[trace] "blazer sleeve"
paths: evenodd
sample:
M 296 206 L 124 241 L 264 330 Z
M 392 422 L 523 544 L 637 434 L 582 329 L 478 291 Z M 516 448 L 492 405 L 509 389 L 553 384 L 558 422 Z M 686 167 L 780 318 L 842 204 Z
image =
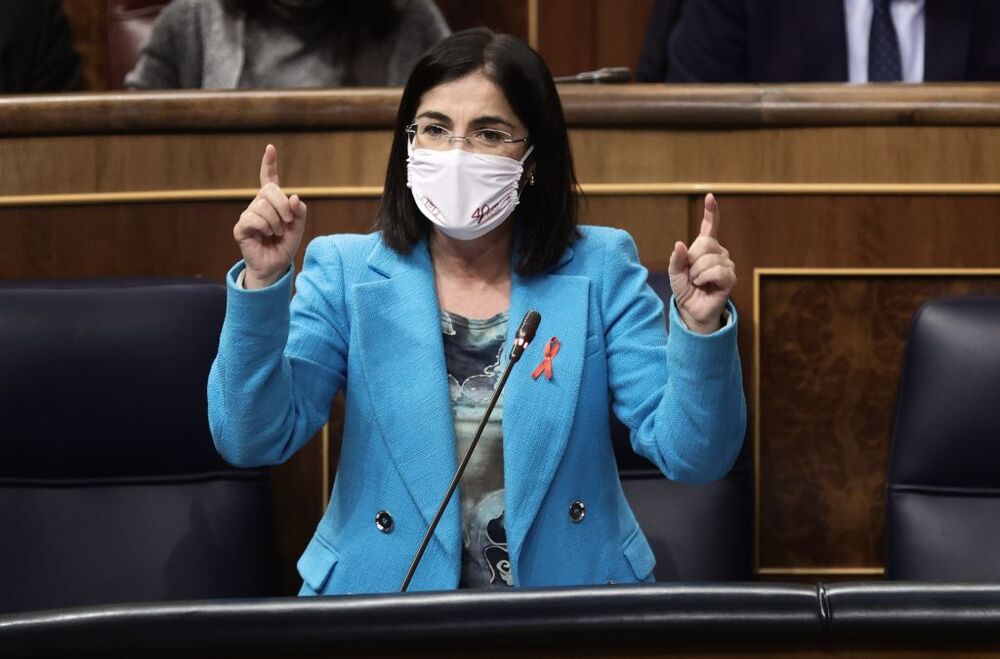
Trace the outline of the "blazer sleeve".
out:
M 648 273 L 640 263 L 634 240 L 624 231 L 615 231 L 604 255 L 604 281 L 601 290 L 609 380 L 614 414 L 629 428 L 633 451 L 653 462 L 669 479 L 687 482 L 710 482 L 727 474 L 740 451 L 746 430 L 746 409 L 737 343 L 737 320 L 735 308 L 727 304 L 733 321 L 712 335 L 699 335 L 686 329 L 671 298 L 665 324 L 663 303 L 646 283 Z
M 689 0 L 684 3 L 680 18 L 670 36 L 668 50 L 668 82 L 749 82 L 749 37 L 748 16 L 744 0 Z
M 651 12 L 638 65 L 636 71 L 636 81 L 641 82 L 666 82 L 669 61 L 667 50 L 670 34 L 673 29 L 681 4 L 681 0 L 656 0 Z
M 290 303 L 292 270 L 269 288 L 245 291 L 235 283 L 245 264 L 239 262 L 227 276 L 227 309 L 217 356 L 210 371 L 208 386 L 209 421 L 216 448 L 225 460 L 236 466 L 245 467 L 283 463 L 317 432 L 328 419 L 333 397 L 345 383 L 349 332 L 344 297 L 344 274 L 339 252 L 330 239 L 313 240 L 306 252 L 303 270 L 296 280 L 296 294 Z

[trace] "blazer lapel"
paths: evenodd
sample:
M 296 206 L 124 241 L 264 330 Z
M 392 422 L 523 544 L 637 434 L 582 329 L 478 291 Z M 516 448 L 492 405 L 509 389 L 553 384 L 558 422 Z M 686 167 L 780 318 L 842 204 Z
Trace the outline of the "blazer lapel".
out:
M 953 81 L 966 79 L 971 33 L 974 16 L 974 0 L 927 0 L 925 6 L 925 46 L 924 81 Z
M 425 524 L 429 525 L 457 468 L 456 442 L 440 322 L 440 314 L 430 259 L 425 242 L 417 245 L 409 255 L 400 256 L 380 242 L 368 260 L 368 266 L 388 278 L 355 285 L 353 291 L 356 313 L 358 350 L 370 397 L 375 403 L 375 419 L 395 467 L 413 500 L 421 512 Z M 459 499 L 456 494 L 452 499 L 434 535 L 446 553 L 458 556 L 461 546 Z
M 529 309 L 537 309 L 542 318 L 535 338 L 512 371 L 504 391 L 504 413 L 503 422 L 506 514 L 505 518 L 508 549 L 515 566 L 523 542 L 536 516 L 565 450 L 573 422 L 581 382 L 589 305 L 589 279 L 577 276 L 551 274 L 533 277 L 521 277 L 515 272 L 512 276 L 510 327 L 506 346 L 510 346 L 522 318 Z M 530 374 L 542 362 L 545 344 L 554 335 L 560 342 L 559 352 L 553 360 L 553 377 L 549 381 L 543 374 L 534 380 Z M 563 258 L 563 263 L 573 257 L 570 249 Z

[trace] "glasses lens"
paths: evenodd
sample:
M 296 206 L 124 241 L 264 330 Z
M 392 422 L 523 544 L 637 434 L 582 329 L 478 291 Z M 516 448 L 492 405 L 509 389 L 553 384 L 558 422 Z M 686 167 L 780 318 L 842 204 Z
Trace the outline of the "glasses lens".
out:
M 470 136 L 473 146 L 479 149 L 486 151 L 497 150 L 508 146 L 513 136 L 506 132 L 494 129 L 482 129 L 476 131 Z
M 450 143 L 451 132 L 439 125 L 430 123 L 418 122 L 415 126 L 415 132 L 416 138 L 420 145 L 430 148 L 447 148 Z
M 447 149 L 451 147 L 453 142 L 457 140 L 465 141 L 469 149 L 479 152 L 491 152 L 504 151 L 512 146 L 513 139 L 511 134 L 502 130 L 487 128 L 477 130 L 471 133 L 466 137 L 453 135 L 452 131 L 438 124 L 422 121 L 418 121 L 408 127 L 415 145 L 426 148 L 437 149 Z

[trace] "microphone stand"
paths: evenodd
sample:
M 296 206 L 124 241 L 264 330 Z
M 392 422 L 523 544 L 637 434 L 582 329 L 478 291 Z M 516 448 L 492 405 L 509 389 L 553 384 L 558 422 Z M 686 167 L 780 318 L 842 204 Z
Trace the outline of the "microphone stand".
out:
M 474 437 L 444 496 L 434 517 L 416 553 L 400 588 L 400 592 L 406 592 L 419 563 L 448 504 L 458 485 L 484 430 L 490 416 L 508 378 L 513 366 L 517 363 L 533 337 L 540 321 L 540 315 L 534 311 L 529 311 L 522 323 L 510 355 L 510 359 L 492 396 Z M 533 326 L 525 330 L 533 313 L 536 319 L 531 319 Z

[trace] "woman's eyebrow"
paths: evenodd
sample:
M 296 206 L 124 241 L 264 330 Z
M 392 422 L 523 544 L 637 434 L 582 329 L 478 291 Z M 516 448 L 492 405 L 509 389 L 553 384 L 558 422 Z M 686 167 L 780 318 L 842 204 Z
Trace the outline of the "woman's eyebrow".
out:
M 436 111 L 426 111 L 416 116 L 417 119 L 424 118 L 428 118 L 446 124 L 451 124 L 452 121 L 451 118 L 444 114 Z
M 490 115 L 487 115 L 476 118 L 470 124 L 480 126 L 485 125 L 500 124 L 508 127 L 513 130 L 515 127 L 512 123 L 498 116 Z
M 513 130 L 516 128 L 511 122 L 499 116 L 493 115 L 483 115 L 471 121 L 469 125 L 476 126 L 483 126 L 499 124 L 508 127 Z M 452 119 L 446 114 L 433 110 L 428 110 L 417 115 L 415 119 L 426 118 L 448 125 L 452 125 Z

